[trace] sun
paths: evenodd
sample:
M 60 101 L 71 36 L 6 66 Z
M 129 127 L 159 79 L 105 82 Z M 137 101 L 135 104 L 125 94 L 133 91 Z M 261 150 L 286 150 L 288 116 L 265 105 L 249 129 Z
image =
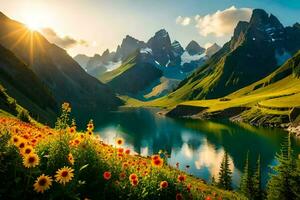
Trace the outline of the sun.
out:
M 40 29 L 41 29 L 41 24 L 39 20 L 35 17 L 28 17 L 27 19 L 26 17 L 25 24 L 29 30 L 30 29 L 32 31 L 36 31 Z

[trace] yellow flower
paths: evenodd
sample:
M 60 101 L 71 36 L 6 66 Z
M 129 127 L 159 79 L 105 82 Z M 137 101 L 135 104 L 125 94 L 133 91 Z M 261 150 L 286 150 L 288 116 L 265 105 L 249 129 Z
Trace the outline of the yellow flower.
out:
M 94 128 L 93 122 L 91 121 L 90 121 L 87 126 L 87 130 L 88 132 L 92 132 Z
M 22 149 L 22 153 L 24 156 L 34 153 L 34 150 L 32 146 L 28 145 L 27 145 Z
M 43 174 L 37 178 L 33 186 L 35 191 L 38 193 L 44 193 L 44 191 L 49 189 L 52 184 L 52 178 L 49 176 Z
M 159 157 L 156 158 L 151 160 L 152 166 L 157 167 L 162 167 L 164 162 L 164 160 Z
M 16 135 L 14 136 L 13 136 L 11 140 L 12 140 L 12 142 L 15 146 L 19 146 L 18 145 L 21 140 L 22 139 L 18 136 Z
M 57 170 L 55 177 L 57 182 L 64 185 L 69 182 L 71 181 L 74 176 L 74 175 L 73 171 L 75 170 L 69 167 L 64 167 L 62 168 Z
M 68 155 L 68 160 L 70 163 L 70 164 L 74 165 L 74 161 L 75 161 L 73 156 L 70 152 Z
M 70 132 L 72 134 L 76 132 L 76 128 L 77 127 L 74 126 L 70 127 L 67 129 L 69 134 Z
M 35 166 L 39 165 L 39 162 L 40 160 L 37 154 L 33 153 L 26 155 L 23 157 L 23 165 L 27 168 L 35 167 Z
M 117 138 L 116 140 L 116 144 L 119 145 L 123 145 L 124 141 L 123 138 Z

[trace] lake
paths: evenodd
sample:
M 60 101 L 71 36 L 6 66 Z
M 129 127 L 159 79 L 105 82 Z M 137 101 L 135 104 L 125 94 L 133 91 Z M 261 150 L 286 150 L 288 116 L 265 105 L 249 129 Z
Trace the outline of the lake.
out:
M 125 140 L 125 146 L 144 156 L 155 154 L 160 150 L 166 150 L 170 155 L 169 164 L 175 166 L 178 161 L 182 170 L 186 170 L 186 165 L 190 166 L 188 172 L 209 182 L 212 176 L 217 177 L 221 161 L 225 151 L 227 151 L 230 157 L 231 168 L 233 172 L 233 184 L 235 188 L 239 185 L 240 175 L 243 170 L 247 152 L 249 151 L 250 164 L 254 167 L 259 154 L 261 157 L 262 177 L 264 185 L 268 179 L 268 175 L 271 171 L 270 167 L 276 164 L 275 154 L 280 150 L 281 144 L 287 136 L 287 133 L 279 129 L 263 128 L 258 128 L 245 124 L 238 124 L 227 121 L 217 121 L 182 119 L 174 119 L 163 116 L 157 115 L 155 110 L 141 109 L 123 109 L 117 112 L 110 113 L 100 120 L 95 120 L 96 131 L 106 143 L 114 144 L 115 137 L 123 137 Z M 300 153 L 300 140 L 293 137 L 292 142 L 295 156 Z

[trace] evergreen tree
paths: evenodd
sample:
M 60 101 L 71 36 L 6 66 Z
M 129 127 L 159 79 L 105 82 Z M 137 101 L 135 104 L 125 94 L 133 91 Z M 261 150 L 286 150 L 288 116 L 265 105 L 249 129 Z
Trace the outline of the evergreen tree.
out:
M 247 152 L 247 153 L 244 169 L 243 175 L 241 179 L 240 185 L 240 189 L 241 193 L 245 195 L 246 197 L 250 199 L 251 196 L 252 186 L 251 176 L 249 164 L 249 152 Z
M 230 167 L 229 161 L 229 157 L 227 152 L 225 152 L 220 168 L 219 175 L 218 186 L 223 189 L 230 190 L 232 189 L 232 173 L 229 167 Z
M 213 186 L 217 186 L 217 183 L 214 176 L 212 176 L 211 185 Z
M 261 166 L 260 161 L 261 163 L 260 156 L 261 155 L 259 155 L 257 160 L 255 172 L 252 179 L 252 198 L 255 200 L 259 200 L 263 199 L 263 194 L 261 180 Z
M 272 175 L 270 180 L 268 184 L 267 199 L 272 200 L 276 199 L 285 200 L 291 200 L 298 199 L 300 198 L 295 195 L 298 195 L 294 192 L 293 191 L 294 186 L 295 188 L 294 181 L 294 174 L 296 170 L 296 166 L 294 161 L 292 157 L 291 140 L 289 135 L 286 142 L 282 145 L 281 151 L 280 153 L 276 155 L 276 157 L 279 163 L 278 165 L 274 167 L 275 174 Z

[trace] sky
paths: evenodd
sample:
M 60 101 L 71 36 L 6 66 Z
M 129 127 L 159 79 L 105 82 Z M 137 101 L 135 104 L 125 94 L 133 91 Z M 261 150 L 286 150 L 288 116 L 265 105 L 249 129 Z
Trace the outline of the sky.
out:
M 249 20 L 253 8 L 262 8 L 278 17 L 281 22 L 286 26 L 292 25 L 296 22 L 300 22 L 300 0 L 0 0 L 0 11 L 9 17 L 25 24 L 30 28 L 42 32 L 48 40 L 64 48 L 72 57 L 79 53 L 91 56 L 96 53 L 101 54 L 105 49 L 115 50 L 125 36 L 130 35 L 140 40 L 147 41 L 157 31 L 164 28 L 168 31 L 172 41 L 177 40 L 185 47 L 191 40 L 195 40 L 202 46 L 206 47 L 215 42 L 220 45 L 222 45 L 229 40 L 236 24 L 240 20 Z

